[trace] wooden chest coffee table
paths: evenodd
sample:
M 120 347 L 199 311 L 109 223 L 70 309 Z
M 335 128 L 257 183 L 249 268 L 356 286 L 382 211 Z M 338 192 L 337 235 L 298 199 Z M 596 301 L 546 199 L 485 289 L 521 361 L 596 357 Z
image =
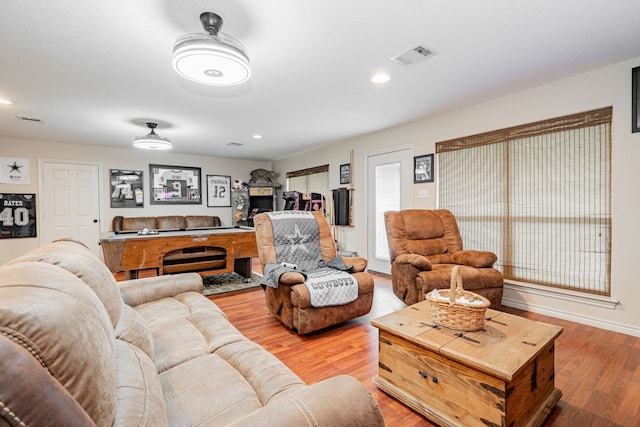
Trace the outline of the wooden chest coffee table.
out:
M 438 327 L 433 322 L 430 302 L 424 301 L 376 319 L 370 322 L 379 329 L 379 372 L 374 381 L 381 389 L 439 425 L 450 426 L 541 426 L 561 397 L 561 391 L 554 386 L 554 341 L 562 332 L 563 328 L 488 309 L 486 315 L 487 321 L 481 331 L 464 332 Z

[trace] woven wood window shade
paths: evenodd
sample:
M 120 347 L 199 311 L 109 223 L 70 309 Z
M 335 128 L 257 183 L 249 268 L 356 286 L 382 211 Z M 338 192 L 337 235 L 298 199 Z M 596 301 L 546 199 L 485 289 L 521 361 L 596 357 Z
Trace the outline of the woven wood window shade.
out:
M 457 218 L 466 247 L 490 250 L 499 255 L 496 267 L 502 271 L 506 279 L 610 296 L 611 214 L 610 210 L 611 166 L 611 129 L 612 107 L 601 109 L 438 143 L 436 147 L 438 166 L 438 193 L 439 207 L 451 210 Z

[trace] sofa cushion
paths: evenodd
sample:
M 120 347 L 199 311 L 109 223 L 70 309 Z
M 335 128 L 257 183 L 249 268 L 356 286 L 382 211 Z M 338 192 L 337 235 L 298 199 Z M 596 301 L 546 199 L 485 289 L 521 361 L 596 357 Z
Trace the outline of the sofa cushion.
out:
M 262 407 L 260 402 L 254 390 L 240 373 L 219 356 L 211 354 L 207 354 L 172 368 L 160 374 L 160 379 L 165 399 L 169 422 L 172 427 L 203 425 L 226 425 L 241 417 Z
M 156 218 L 156 222 L 158 230 L 180 230 L 185 229 L 185 220 L 183 216 L 160 216 Z
M 184 216 L 185 224 L 185 228 L 194 228 L 213 227 L 217 227 L 221 226 L 221 222 L 219 217 L 213 216 L 196 215 L 194 216 Z
M 112 326 L 115 326 L 120 316 L 120 311 L 122 303 L 120 293 L 113 275 L 103 262 L 92 254 L 88 248 L 81 243 L 71 240 L 59 240 L 30 251 L 25 255 L 11 261 L 6 265 L 32 261 L 53 264 L 66 270 L 79 278 L 94 291 L 108 312 Z
M 127 231 L 148 229 L 149 230 L 154 230 L 158 228 L 155 217 L 131 217 L 127 218 L 121 218 L 121 223 L 119 231 Z
M 113 426 L 137 426 L 160 427 L 168 425 L 163 393 L 158 374 L 152 361 L 142 350 L 131 344 L 120 340 L 116 340 L 117 390 L 117 409 Z
M 149 326 L 153 335 L 154 347 L 154 362 L 159 373 L 175 366 L 208 353 L 212 353 L 220 347 L 229 343 L 246 339 L 237 329 L 230 324 L 222 311 L 203 295 L 192 292 L 188 292 L 171 297 L 140 305 L 135 308 L 142 316 Z
M 132 344 L 144 351 L 150 358 L 154 358 L 154 350 L 153 337 L 150 329 L 146 322 L 138 312 L 126 304 L 122 304 L 121 315 L 115 329 L 116 338 Z
M 216 350 L 215 354 L 219 356 L 240 373 L 251 386 L 259 399 L 262 405 L 267 405 L 286 395 L 306 386 L 299 377 L 277 358 L 252 341 L 246 339 L 228 343 Z
M 98 426 L 111 426 L 115 416 L 116 394 L 115 340 L 112 326 L 106 310 L 94 292 L 79 279 L 65 270 L 44 262 L 22 262 L 0 267 L 0 333 L 27 349 L 40 363 L 71 395 Z

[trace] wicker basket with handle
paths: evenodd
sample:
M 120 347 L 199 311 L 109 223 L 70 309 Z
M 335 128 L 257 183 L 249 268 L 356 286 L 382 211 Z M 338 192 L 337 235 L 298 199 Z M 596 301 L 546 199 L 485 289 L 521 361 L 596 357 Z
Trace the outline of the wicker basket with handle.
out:
M 432 312 L 434 322 L 438 325 L 453 329 L 465 331 L 473 331 L 481 329 L 485 321 L 485 313 L 490 304 L 489 300 L 480 295 L 463 289 L 462 279 L 459 272 L 459 266 L 455 266 L 452 271 L 451 276 L 451 284 L 449 290 L 445 289 L 437 290 L 441 298 L 432 297 L 434 290 L 425 295 L 425 299 L 431 302 Z M 468 303 L 459 301 L 464 297 Z

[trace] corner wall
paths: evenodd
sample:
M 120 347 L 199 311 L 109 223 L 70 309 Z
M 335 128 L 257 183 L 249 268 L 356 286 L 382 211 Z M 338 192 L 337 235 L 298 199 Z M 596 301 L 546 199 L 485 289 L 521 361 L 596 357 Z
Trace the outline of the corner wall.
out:
M 356 191 L 354 197 L 354 227 L 344 231 L 342 237 L 345 245 L 367 257 L 367 196 L 365 171 L 367 156 L 384 152 L 399 146 L 411 146 L 415 155 L 434 153 L 436 142 L 613 105 L 612 150 L 612 260 L 611 269 L 612 291 L 611 299 L 619 302 L 612 309 L 550 294 L 527 292 L 518 287 L 505 286 L 504 304 L 632 335 L 640 336 L 640 311 L 637 306 L 640 299 L 640 280 L 635 269 L 640 238 L 640 192 L 636 188 L 640 183 L 640 133 L 631 133 L 631 69 L 640 65 L 640 57 L 473 106 L 360 137 L 341 141 L 328 147 L 274 162 L 274 170 L 284 177 L 288 171 L 330 163 L 330 188 L 338 188 L 339 164 L 349 162 L 350 150 L 354 152 L 353 180 Z M 435 208 L 437 183 L 413 185 L 413 208 Z M 428 189 L 431 197 L 426 199 L 418 198 L 418 190 Z
M 207 207 L 206 184 L 206 175 L 230 175 L 232 180 L 238 178 L 248 182 L 252 170 L 260 168 L 271 170 L 273 165 L 268 162 L 180 154 L 164 151 L 143 151 L 135 149 L 119 149 L 107 147 L 59 143 L 6 138 L 0 137 L 0 157 L 29 158 L 31 171 L 30 184 L 0 184 L 0 193 L 35 193 L 38 198 L 39 186 L 38 163 L 39 159 L 48 160 L 83 161 L 101 164 L 103 183 L 100 214 L 100 232 L 109 231 L 112 218 L 117 215 L 128 216 L 195 215 L 215 215 L 220 217 L 223 225 L 231 226 L 231 207 Z M 179 205 L 171 206 L 150 204 L 150 189 L 149 164 L 155 164 L 200 167 L 202 175 L 202 191 L 203 199 L 201 205 Z M 143 180 L 145 197 L 144 208 L 110 208 L 110 169 L 130 169 L 143 171 Z M 0 265 L 41 245 L 39 237 L 33 238 L 0 239 Z M 36 198 L 36 206 L 39 211 L 41 205 Z

